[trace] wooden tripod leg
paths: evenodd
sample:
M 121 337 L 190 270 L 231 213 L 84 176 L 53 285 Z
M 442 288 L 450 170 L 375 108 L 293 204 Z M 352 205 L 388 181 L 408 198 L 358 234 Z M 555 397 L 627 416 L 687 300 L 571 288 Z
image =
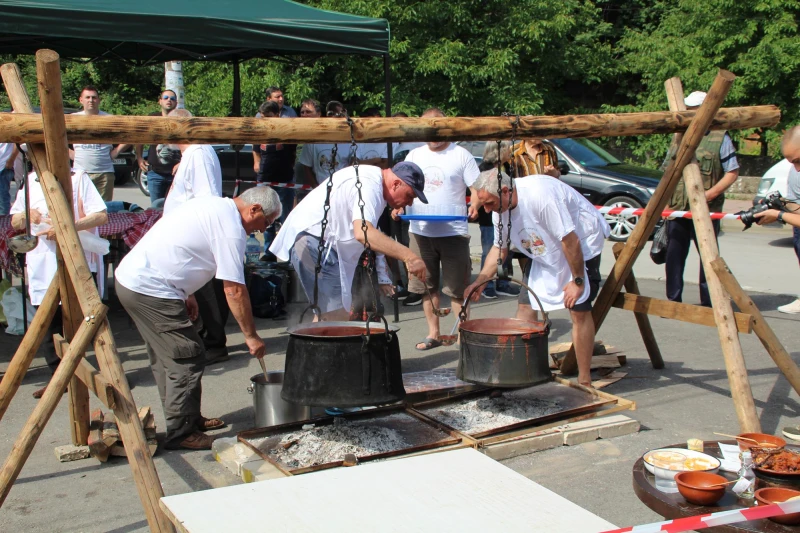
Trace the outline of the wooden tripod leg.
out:
M 650 360 L 654 369 L 663 369 L 665 365 L 647 314 L 645 313 L 633 312 Z M 624 286 L 627 293 L 638 295 L 640 294 L 637 281 L 632 270 L 626 280 Z M 612 249 L 616 259 L 618 258 L 625 244 L 620 243 L 616 243 Z
M 86 349 L 100 326 L 104 321 L 107 311 L 107 307 L 100 305 L 92 312 L 94 319 L 83 322 L 74 338 L 73 343 L 55 373 L 42 397 L 20 433 L 0 472 L 0 507 L 2 505 L 48 421 L 55 409 L 69 381 L 72 377 Z
M 10 363 L 0 383 L 0 421 L 4 415 L 12 399 L 16 393 L 39 347 L 47 334 L 49 328 L 59 304 L 59 291 L 58 280 L 54 279 L 51 283 L 35 316 Z
M 722 258 L 718 258 L 710 263 L 720 281 L 741 311 L 750 314 L 754 317 L 753 329 L 770 356 L 797 393 L 800 394 L 800 370 L 784 347 L 755 304 L 742 288 Z

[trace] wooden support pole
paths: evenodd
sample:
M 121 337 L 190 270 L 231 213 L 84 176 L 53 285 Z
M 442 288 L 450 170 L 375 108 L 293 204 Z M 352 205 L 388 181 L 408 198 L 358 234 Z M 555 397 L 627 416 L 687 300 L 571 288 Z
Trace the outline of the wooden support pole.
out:
M 74 143 L 132 143 L 136 144 L 181 143 L 318 143 L 350 142 L 350 130 L 345 119 L 327 118 L 286 121 L 275 119 L 205 117 L 181 118 L 138 116 L 85 116 L 72 114 L 65 117 L 67 137 Z M 663 112 L 553 116 L 522 116 L 516 134 L 517 138 L 546 138 L 624 136 L 683 132 L 695 118 L 695 111 L 681 113 Z M 433 118 L 354 118 L 354 137 L 357 142 L 493 140 L 512 138 L 512 117 L 437 117 Z M 711 114 L 707 128 L 724 130 L 776 126 L 780 119 L 780 110 L 774 106 L 754 106 L 723 109 Z M 0 142 L 43 142 L 42 116 L 32 114 L 5 114 L 0 117 Z
M 797 394 L 800 394 L 800 370 L 782 344 L 758 308 L 744 290 L 731 272 L 725 261 L 721 257 L 711 261 L 711 266 L 722 284 L 731 296 L 739 309 L 754 316 L 754 331 L 777 366 L 789 382 Z
M 100 305 L 87 316 L 73 339 L 72 347 L 61 362 L 43 396 L 37 403 L 35 408 L 18 437 L 0 472 L 0 505 L 1 507 L 10 490 L 57 405 L 83 354 L 102 323 L 104 323 L 107 310 L 106 306 Z
M 654 369 L 664 369 L 664 362 L 647 314 L 642 312 L 635 311 L 634 314 L 643 341 L 652 365 Z M 633 271 L 631 271 L 624 284 L 626 292 L 631 295 L 640 295 L 638 285 L 634 276 Z M 615 258 L 618 258 L 624 247 L 623 243 L 617 243 L 612 247 Z
M 748 375 L 729 296 L 711 266 L 711 262 L 719 257 L 719 251 L 705 193 L 702 175 L 696 160 L 692 157 L 692 161 L 683 169 L 683 178 L 686 192 L 689 198 L 696 238 L 707 282 L 732 396 L 741 432 L 761 432 L 761 426 L 756 410 Z M 685 110 L 683 87 L 679 78 L 673 77 L 665 83 L 666 90 L 671 111 L 680 111 Z
M 76 369 L 75 373 L 75 377 L 95 395 L 105 407 L 111 410 L 115 409 L 116 405 L 113 386 L 97 369 L 84 359 L 81 359 L 80 363 Z M 65 354 L 69 348 L 69 344 L 61 335 L 54 335 L 54 341 L 56 352 L 59 358 L 63 359 L 63 354 Z
M 733 74 L 725 70 L 720 70 L 703 104 L 699 109 L 687 130 L 674 159 L 670 162 L 643 213 L 626 243 L 625 247 L 610 272 L 594 304 L 592 314 L 596 330 L 600 328 L 632 268 L 634 263 L 647 241 L 682 176 L 683 168 L 691 161 L 697 148 L 708 130 L 714 116 L 721 105 L 735 78 Z M 573 347 L 562 362 L 561 370 L 564 375 L 576 374 L 577 364 Z
M 63 106 L 59 55 L 50 50 L 40 50 L 36 54 L 38 89 L 41 105 L 46 154 L 48 167 L 57 178 L 67 199 L 73 199 L 71 174 Z M 73 377 L 69 389 L 69 412 L 72 443 L 77 446 L 88 444 L 90 418 L 88 389 L 77 377 Z M 63 330 L 66 341 L 71 340 L 80 324 L 82 313 L 73 287 L 69 279 L 60 250 L 57 246 L 56 254 L 58 267 L 56 275 L 59 281 L 62 304 Z M 71 215 L 71 220 L 74 220 L 73 206 L 70 200 L 67 204 Z
M 713 309 L 695 305 L 654 298 L 633 294 L 625 292 L 617 295 L 613 307 L 625 310 L 694 324 L 716 328 L 717 324 Z M 750 314 L 735 312 L 734 317 L 737 329 L 739 333 L 749 334 L 753 332 L 754 317 Z
M 16 351 L 0 383 L 0 419 L 1 421 L 12 399 L 16 393 L 30 365 L 46 335 L 58 307 L 59 299 L 59 286 L 57 280 L 52 281 L 26 333 Z
M 135 404 L 121 364 L 110 328 L 106 322 L 100 326 L 94 345 L 100 370 L 115 389 L 116 406 L 114 413 L 120 424 L 120 430 L 129 462 L 150 530 L 154 532 L 174 532 L 172 524 L 159 508 L 159 501 L 164 493 L 139 421 Z M 55 177 L 49 172 L 44 149 L 41 145 L 29 145 L 29 156 L 40 177 L 42 187 L 59 244 L 64 255 L 65 265 L 76 291 L 83 312 L 102 304 L 82 249 L 73 221 L 70 217 L 66 199 Z M 26 113 L 33 111 L 18 68 L 15 64 L 3 64 L 0 70 L 9 98 L 15 111 Z

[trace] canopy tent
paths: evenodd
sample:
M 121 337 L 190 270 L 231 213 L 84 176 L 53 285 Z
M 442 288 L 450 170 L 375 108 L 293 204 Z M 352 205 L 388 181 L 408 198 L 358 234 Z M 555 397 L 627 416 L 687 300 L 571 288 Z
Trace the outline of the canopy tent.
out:
M 156 62 L 185 60 L 231 62 L 234 68 L 233 93 L 233 116 L 240 116 L 240 88 L 239 65 L 242 60 L 253 58 L 281 58 L 295 54 L 343 54 L 382 55 L 384 60 L 386 116 L 391 112 L 389 68 L 389 25 L 387 20 L 356 16 L 317 9 L 287 0 L 239 0 L 232 2 L 213 0 L 113 0 L 0 0 L 0 54 L 33 54 L 42 47 L 55 50 L 61 57 L 82 60 L 115 60 L 144 65 Z

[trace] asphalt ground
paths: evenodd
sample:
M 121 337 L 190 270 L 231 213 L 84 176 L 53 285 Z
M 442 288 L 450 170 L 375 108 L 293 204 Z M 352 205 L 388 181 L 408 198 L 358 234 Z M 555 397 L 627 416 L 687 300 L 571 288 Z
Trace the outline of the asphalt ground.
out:
M 682 442 L 689 438 L 714 439 L 713 432 L 737 433 L 738 425 L 715 329 L 654 317 L 650 317 L 667 367 L 656 372 L 650 365 L 632 314 L 613 309 L 597 337 L 628 354 L 627 377 L 604 390 L 637 402 L 637 411 L 624 413 L 640 421 L 642 429 L 638 434 L 541 452 L 503 461 L 506 465 L 618 526 L 647 523 L 661 519 L 636 499 L 631 486 L 631 468 L 636 459 L 649 449 Z M 66 401 L 61 401 L 0 511 L 0 531 L 133 532 L 147 529 L 127 460 L 116 457 L 103 465 L 92 459 L 60 464 L 54 457 L 53 447 L 70 443 Z M 752 296 L 796 362 L 800 357 L 800 316 L 779 314 L 776 307 L 794 300 L 800 275 L 786 228 L 756 228 L 744 233 L 726 225 L 719 243 L 724 256 L 743 284 L 754 289 Z M 203 381 L 203 414 L 221 417 L 230 425 L 212 433 L 219 437 L 233 436 L 253 426 L 252 400 L 246 389 L 250 377 L 261 372 L 257 363 L 248 354 L 233 319 L 228 326 L 231 360 L 207 368 Z M 798 422 L 799 400 L 754 335 L 740 335 L 753 395 L 764 432 L 777 434 L 782 426 Z M 241 482 L 205 452 L 159 450 L 154 460 L 166 495 L 224 486 Z M 165 423 L 141 338 L 129 319 L 112 299 L 109 317 L 121 358 L 137 404 L 153 406 L 161 437 Z M 456 366 L 458 347 L 442 347 L 425 352 L 415 351 L 414 344 L 427 332 L 421 307 L 400 307 L 400 338 L 404 372 Z M 0 426 L 0 456 L 5 458 L 36 403 L 30 393 L 45 384 L 50 374 L 42 358 L 35 359 Z M 292 303 L 287 321 L 257 320 L 258 327 L 268 346 L 267 367 L 281 369 L 288 337 L 284 329 L 297 321 L 303 305 Z M 635 266 L 642 294 L 660 298 L 664 293 L 663 274 L 644 254 Z M 473 308 L 473 317 L 513 316 L 516 303 L 511 298 L 479 301 Z M 553 313 L 552 343 L 570 339 L 570 324 L 566 311 Z M 0 371 L 5 369 L 21 338 L 0 334 Z M 686 285 L 685 302 L 698 303 L 697 285 Z M 604 255 L 602 272 L 609 271 L 610 243 Z M 686 269 L 690 281 L 696 272 L 691 255 Z M 451 327 L 453 317 L 444 318 L 444 329 Z M 87 359 L 96 365 L 93 353 Z M 92 408 L 101 407 L 93 398 Z

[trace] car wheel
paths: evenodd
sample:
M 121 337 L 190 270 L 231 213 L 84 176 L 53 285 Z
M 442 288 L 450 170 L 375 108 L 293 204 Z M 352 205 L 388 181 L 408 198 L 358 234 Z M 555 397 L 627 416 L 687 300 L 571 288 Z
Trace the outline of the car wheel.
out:
M 605 219 L 611 228 L 611 240 L 619 242 L 623 242 L 627 240 L 632 232 L 634 227 L 639 220 L 639 216 L 629 216 L 604 214 Z M 612 198 L 605 202 L 605 206 L 628 208 L 641 208 L 642 206 L 638 201 L 632 198 L 624 196 L 618 196 Z
M 146 173 L 142 172 L 139 168 L 134 175 L 134 179 L 142 192 L 146 196 L 150 197 L 147 180 Z

